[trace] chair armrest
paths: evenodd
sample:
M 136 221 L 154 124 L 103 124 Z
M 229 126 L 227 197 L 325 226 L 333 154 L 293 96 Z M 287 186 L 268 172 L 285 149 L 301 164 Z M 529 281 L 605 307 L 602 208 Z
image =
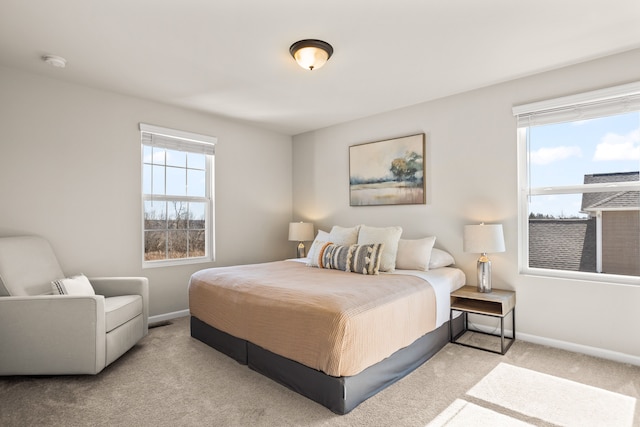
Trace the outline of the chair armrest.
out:
M 143 325 L 144 335 L 148 334 L 149 299 L 148 280 L 146 277 L 93 277 L 89 279 L 96 294 L 108 297 L 127 295 L 141 295 L 143 303 Z
M 96 293 L 108 297 L 126 295 L 140 295 L 144 297 L 148 297 L 148 279 L 145 277 L 91 277 L 89 279 Z
M 57 296 L 47 295 L 40 296 L 0 297 L 0 375 L 45 375 L 68 374 L 96 374 L 105 367 L 106 351 L 105 310 L 103 296 Z

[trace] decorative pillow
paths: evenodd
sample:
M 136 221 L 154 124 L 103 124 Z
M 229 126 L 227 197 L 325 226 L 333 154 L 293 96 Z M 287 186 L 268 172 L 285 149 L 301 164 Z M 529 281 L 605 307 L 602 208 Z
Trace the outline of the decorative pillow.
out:
M 81 274 L 71 277 L 58 280 L 51 282 L 54 295 L 96 295 L 88 279 L 85 275 Z
M 415 240 L 410 240 L 400 239 L 398 243 L 398 248 L 396 260 L 396 269 L 417 270 L 427 271 L 429 268 L 429 264 L 433 247 L 436 240 L 436 236 L 434 236 L 424 238 Z
M 360 245 L 354 244 L 349 246 L 330 244 L 326 245 L 323 252 L 320 267 L 331 269 L 338 269 L 343 271 L 369 275 L 377 275 L 379 272 L 379 267 L 384 244 L 378 243 L 374 244 Z
M 381 259 L 380 266 L 380 271 L 390 272 L 395 270 L 396 259 L 399 239 L 402 233 L 402 228 L 398 226 L 380 228 L 361 225 L 358 237 L 357 244 L 384 243 L 384 248 Z
M 358 225 L 354 227 L 349 227 L 333 226 L 329 235 L 328 241 L 330 241 L 338 245 L 349 245 L 358 243 L 358 235 L 360 227 L 362 226 Z
M 320 267 L 322 262 L 322 257 L 326 247 L 333 243 L 316 239 L 313 243 L 310 249 L 308 259 L 307 266 L 316 267 Z
M 429 269 L 444 267 L 455 264 L 455 260 L 451 254 L 443 250 L 437 248 L 433 248 L 431 253 L 431 257 L 429 263 Z
M 329 242 L 329 233 L 319 229 L 314 240 L 309 248 L 307 255 L 308 260 L 307 265 L 309 266 L 318 267 L 318 251 L 322 246 L 325 243 Z

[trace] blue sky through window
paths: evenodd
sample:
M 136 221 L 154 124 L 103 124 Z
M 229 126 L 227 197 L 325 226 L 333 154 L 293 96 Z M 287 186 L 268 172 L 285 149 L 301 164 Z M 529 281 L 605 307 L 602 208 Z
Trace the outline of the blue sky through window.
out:
M 587 120 L 531 127 L 529 144 L 530 164 L 530 186 L 533 188 L 584 184 L 584 174 L 631 172 L 640 171 L 640 112 L 629 113 Z M 582 195 L 572 195 L 536 196 L 531 199 L 530 212 L 561 216 L 579 216 Z
M 143 190 L 145 194 L 167 195 L 174 196 L 204 197 L 206 185 L 206 155 L 172 150 L 148 146 L 144 146 Z

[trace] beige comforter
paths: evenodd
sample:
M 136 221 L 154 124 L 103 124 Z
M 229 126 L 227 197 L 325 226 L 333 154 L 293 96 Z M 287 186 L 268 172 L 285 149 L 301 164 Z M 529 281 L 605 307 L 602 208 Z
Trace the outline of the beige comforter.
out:
M 299 262 L 280 261 L 268 263 L 207 269 L 193 274 L 189 286 L 189 301 L 191 314 L 208 324 L 239 338 L 247 340 L 272 352 L 334 376 L 351 376 L 384 359 L 435 328 L 436 318 L 435 294 L 431 286 L 424 280 L 414 276 L 382 274 L 373 276 L 309 267 Z

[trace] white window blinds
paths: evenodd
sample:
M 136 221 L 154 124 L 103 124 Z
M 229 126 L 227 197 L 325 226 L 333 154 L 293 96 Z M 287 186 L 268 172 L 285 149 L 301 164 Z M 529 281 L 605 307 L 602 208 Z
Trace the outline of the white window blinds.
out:
M 517 120 L 517 124 L 519 128 L 549 124 L 584 120 L 611 115 L 640 110 L 640 81 L 629 84 L 558 98 L 513 107 L 513 113 Z
M 139 126 L 141 132 L 142 144 L 152 146 L 173 150 L 184 151 L 209 155 L 214 155 L 217 138 L 210 136 L 197 134 L 189 132 L 165 128 L 147 124 L 140 123 Z

